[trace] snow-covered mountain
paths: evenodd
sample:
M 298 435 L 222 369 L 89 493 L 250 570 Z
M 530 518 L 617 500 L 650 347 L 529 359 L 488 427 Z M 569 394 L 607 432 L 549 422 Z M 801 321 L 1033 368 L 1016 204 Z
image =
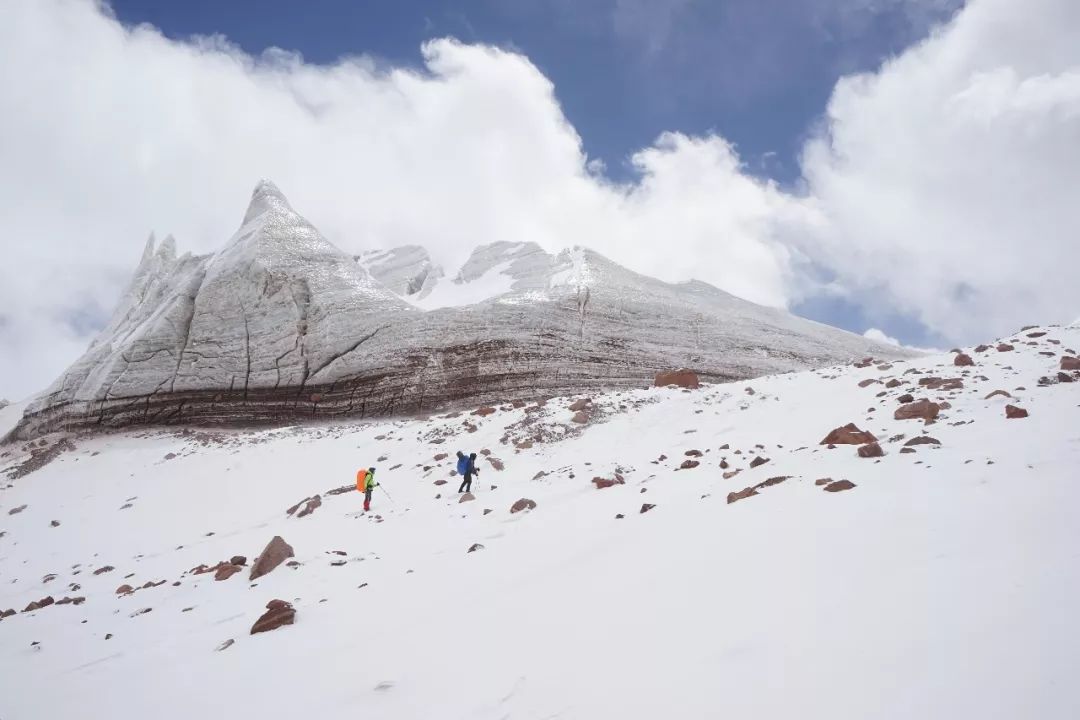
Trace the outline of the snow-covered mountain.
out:
M 583 247 L 552 255 L 531 244 L 498 243 L 478 248 L 455 276 L 448 279 L 422 248 L 412 247 L 351 257 L 337 249 L 291 208 L 274 184 L 259 183 L 239 230 L 218 254 L 177 256 L 173 239 L 149 243 L 130 287 L 110 323 L 84 355 L 29 407 L 15 434 L 24 438 L 51 431 L 147 424 L 280 423 L 312 418 L 365 417 L 431 412 L 459 402 L 494 402 L 647 384 L 658 371 L 686 366 L 708 380 L 730 380 L 824 365 L 870 355 L 882 358 L 911 356 L 900 349 L 741 300 L 702 282 L 669 284 L 634 273 Z
M 430 417 L 262 430 L 147 429 L 94 436 L 56 437 L 0 448 L 0 700 L 5 718 L 386 718 L 873 718 L 877 719 L 1034 718 L 1064 720 L 1080 716 L 1074 677 L 1080 657 L 1079 505 L 1080 327 L 1028 328 L 996 345 L 890 363 L 851 364 L 700 388 L 635 389 L 494 406 Z M 481 470 L 469 496 L 458 495 L 454 451 L 479 452 Z M 356 468 L 374 465 L 381 485 L 366 516 L 353 486 Z M 18 421 L 14 406 L 0 411 L 0 434 Z M 347 270 L 327 260 L 329 288 Z

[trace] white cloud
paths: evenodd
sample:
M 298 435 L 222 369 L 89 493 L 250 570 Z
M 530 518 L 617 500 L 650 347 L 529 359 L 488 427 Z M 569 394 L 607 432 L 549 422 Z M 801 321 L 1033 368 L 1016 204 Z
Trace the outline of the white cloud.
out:
M 814 236 L 810 251 L 870 306 L 910 313 L 951 340 L 964 343 L 1001 335 L 1025 324 L 1063 321 L 1077 313 L 1074 269 L 1080 262 L 1080 205 L 1075 198 L 1080 179 L 1080 4 L 1067 0 L 974 0 L 943 30 L 884 66 L 880 73 L 843 79 L 837 86 L 827 112 L 827 135 L 807 145 L 803 167 L 811 192 L 829 224 Z
M 386 68 L 363 56 L 319 67 L 281 50 L 250 58 L 220 38 L 174 42 L 147 27 L 124 28 L 94 3 L 81 0 L 8 0 L 0 30 L 0 210 L 4 231 L 0 286 L 0 395 L 17 397 L 46 384 L 74 358 L 87 340 L 88 320 L 110 310 L 151 229 L 176 235 L 181 249 L 212 252 L 236 229 L 255 180 L 271 177 L 325 235 L 349 252 L 408 243 L 425 244 L 452 267 L 477 243 L 534 240 L 551 249 L 585 243 L 640 272 L 675 280 L 696 276 L 754 301 L 783 306 L 816 290 L 807 267 L 825 269 L 831 288 L 873 316 L 907 312 L 956 342 L 999 336 L 1023 324 L 1066 321 L 1077 313 L 1073 277 L 1078 258 L 1080 156 L 1080 7 L 1070 0 L 972 0 L 951 25 L 871 74 L 841 80 L 830 102 L 823 133 L 808 144 L 804 156 L 805 194 L 797 197 L 747 175 L 727 140 L 668 133 L 632 156 L 641 178 L 625 187 L 607 181 L 562 113 L 552 84 L 526 57 L 494 48 L 438 39 L 423 47 L 424 69 Z

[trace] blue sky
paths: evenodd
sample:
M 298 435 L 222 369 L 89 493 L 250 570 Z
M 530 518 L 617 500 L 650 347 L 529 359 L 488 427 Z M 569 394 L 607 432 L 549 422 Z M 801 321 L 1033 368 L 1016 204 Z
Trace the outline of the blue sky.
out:
M 553 81 L 559 101 L 591 157 L 603 159 L 609 176 L 621 180 L 629 171 L 627 156 L 636 149 L 649 145 L 662 131 L 717 132 L 735 144 L 749 172 L 789 185 L 799 178 L 797 156 L 807 132 L 823 111 L 836 80 L 843 74 L 870 70 L 925 35 L 934 24 L 950 18 L 961 0 L 535 0 L 478 0 L 474 2 L 357 2 L 353 0 L 254 0 L 162 2 L 158 0 L 112 0 L 113 11 L 126 24 L 149 22 L 171 38 L 220 34 L 252 55 L 272 46 L 298 51 L 310 62 L 328 63 L 348 54 L 370 54 L 394 64 L 421 64 L 420 43 L 433 37 L 452 36 L 464 41 L 494 44 L 520 50 Z

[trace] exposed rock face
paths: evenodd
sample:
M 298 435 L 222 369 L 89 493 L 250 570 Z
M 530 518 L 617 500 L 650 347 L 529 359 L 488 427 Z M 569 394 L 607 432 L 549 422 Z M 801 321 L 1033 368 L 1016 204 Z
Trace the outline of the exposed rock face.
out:
M 1065 356 L 1061 358 L 1060 365 L 1060 369 L 1064 371 L 1076 371 L 1080 370 L 1080 357 L 1075 357 Z
M 275 599 L 266 604 L 267 611 L 255 622 L 250 631 L 252 635 L 277 629 L 285 625 L 290 625 L 294 623 L 296 612 L 293 606 L 287 602 L 279 599 Z
M 848 423 L 847 425 L 836 428 L 829 433 L 819 444 L 826 445 L 835 444 L 833 445 L 845 444 L 858 445 L 875 442 L 877 439 L 873 434 L 867 431 L 862 431 L 853 423 Z
M 249 577 L 251 581 L 269 573 L 287 559 L 295 556 L 293 548 L 279 536 L 275 535 L 252 565 Z
M 355 259 L 338 250 L 292 209 L 273 183 L 258 184 L 239 230 L 220 252 L 206 256 L 176 255 L 174 240 L 150 241 L 129 288 L 108 325 L 79 360 L 27 408 L 12 436 L 27 439 L 56 429 L 83 430 L 146 424 L 274 423 L 429 412 L 460 402 L 497 404 L 511 400 L 640 386 L 663 368 L 692 367 L 671 380 L 691 387 L 697 380 L 725 381 L 845 362 L 861 356 L 904 357 L 911 353 L 738 299 L 702 282 L 671 284 L 638 275 L 585 248 L 573 248 L 553 256 L 531 243 L 498 243 L 477 249 L 455 278 L 450 281 L 415 247 Z
M 700 387 L 700 383 L 697 373 L 686 369 L 667 371 L 657 373 L 654 378 L 654 386 L 659 387 L 672 386 L 693 389 Z

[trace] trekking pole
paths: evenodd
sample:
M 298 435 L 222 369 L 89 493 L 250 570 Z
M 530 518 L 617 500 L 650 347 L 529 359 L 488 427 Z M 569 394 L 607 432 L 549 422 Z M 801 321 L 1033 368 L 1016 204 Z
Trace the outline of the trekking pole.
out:
M 393 500 L 392 497 L 385 489 L 380 483 L 378 487 L 383 490 L 384 494 L 386 494 L 391 503 L 396 506 L 396 504 Z

